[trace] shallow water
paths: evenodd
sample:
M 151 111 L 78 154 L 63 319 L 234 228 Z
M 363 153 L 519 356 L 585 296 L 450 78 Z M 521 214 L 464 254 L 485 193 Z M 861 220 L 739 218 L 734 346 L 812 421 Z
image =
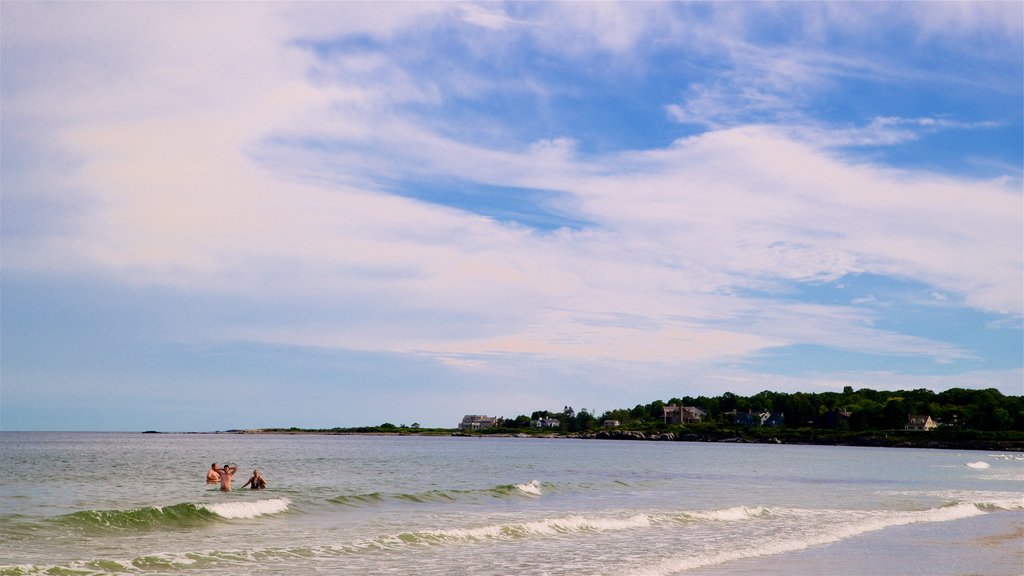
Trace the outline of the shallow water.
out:
M 1002 566 L 1015 565 L 1021 542 L 992 547 L 979 531 L 997 522 L 1019 522 L 1024 514 L 1024 461 L 1018 455 L 934 450 L 548 439 L 371 436 L 3 433 L 0 441 L 0 575 L 70 570 L 83 574 L 164 573 L 294 573 L 301 570 L 335 574 L 439 574 L 724 574 L 753 561 L 786 558 L 788 574 L 821 574 L 815 551 L 856 552 L 858 543 L 889 535 L 894 563 L 929 531 L 938 529 L 999 558 Z M 236 487 L 257 467 L 270 484 L 268 490 L 221 492 L 203 482 L 211 462 L 239 464 Z

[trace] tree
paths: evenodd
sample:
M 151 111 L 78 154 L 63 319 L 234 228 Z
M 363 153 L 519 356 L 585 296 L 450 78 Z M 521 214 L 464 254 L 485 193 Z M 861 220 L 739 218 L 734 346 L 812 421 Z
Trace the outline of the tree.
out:
M 817 408 L 807 394 L 799 393 L 795 393 L 782 399 L 781 411 L 785 414 L 787 426 L 794 427 L 800 427 L 812 425 L 817 416 Z
M 572 421 L 574 425 L 574 431 L 586 431 L 596 427 L 596 418 L 591 413 L 591 412 L 585 409 L 581 409 L 576 415 L 576 416 Z
M 532 425 L 532 419 L 525 415 L 519 415 L 514 419 L 506 422 L 506 426 L 511 428 L 518 429 L 529 429 Z
M 884 405 L 882 412 L 883 421 L 882 426 L 887 429 L 903 429 L 907 422 L 909 414 L 909 410 L 903 397 L 890 397 Z
M 631 420 L 642 422 L 650 419 L 651 417 L 645 406 L 641 405 L 636 405 L 630 412 Z

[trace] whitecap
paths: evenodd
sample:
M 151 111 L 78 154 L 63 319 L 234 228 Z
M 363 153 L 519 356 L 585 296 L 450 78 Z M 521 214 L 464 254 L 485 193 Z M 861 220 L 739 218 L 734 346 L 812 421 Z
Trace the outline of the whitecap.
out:
M 972 462 L 966 464 L 967 467 L 975 469 L 986 469 L 990 468 L 990 464 L 982 461 Z
M 799 551 L 810 547 L 834 543 L 866 533 L 882 530 L 890 527 L 925 522 L 945 522 L 982 515 L 986 513 L 973 504 L 961 503 L 956 505 L 913 512 L 890 512 L 868 513 L 825 531 L 795 537 L 764 540 L 755 545 L 727 550 L 712 551 L 702 554 L 681 556 L 662 560 L 646 566 L 638 567 L 626 573 L 631 576 L 666 576 L 707 566 L 711 566 L 742 559 L 763 557 Z
M 688 512 L 687 516 L 697 519 L 717 521 L 738 521 L 753 518 L 761 517 L 770 512 L 768 509 L 761 507 L 749 507 L 740 506 L 725 509 Z
M 652 524 L 651 517 L 645 514 L 636 514 L 625 517 L 591 517 L 572 515 L 559 518 L 546 518 L 534 521 L 506 524 L 498 524 L 467 528 L 456 528 L 408 533 L 386 538 L 389 544 L 459 541 L 466 541 L 546 536 L 575 533 L 620 531 L 648 527 Z
M 516 488 L 525 493 L 537 496 L 541 496 L 541 485 L 537 480 L 533 480 L 528 483 L 522 484 L 516 484 Z
M 279 513 L 287 510 L 290 502 L 287 498 L 274 498 L 276 499 L 261 500 L 250 502 L 228 502 L 213 504 L 203 504 L 204 508 L 224 518 L 233 519 L 245 519 L 254 518 L 262 515 Z

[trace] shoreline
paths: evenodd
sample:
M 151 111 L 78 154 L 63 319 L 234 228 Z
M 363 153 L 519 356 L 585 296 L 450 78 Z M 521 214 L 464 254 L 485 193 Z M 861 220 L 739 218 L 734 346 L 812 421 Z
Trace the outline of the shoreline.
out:
M 957 576 L 981 574 L 988 576 L 1020 576 L 1024 552 L 1024 515 L 1019 511 L 1001 511 L 947 522 L 915 523 L 873 531 L 833 543 L 808 547 L 804 549 L 775 555 L 764 555 L 700 568 L 686 573 L 693 576 L 740 576 L 756 573 L 760 576 L 786 576 L 794 573 L 794 566 L 799 567 L 798 573 L 895 576 L 900 575 Z
M 618 430 L 578 433 L 541 433 L 533 434 L 509 432 L 467 432 L 449 429 L 399 430 L 299 429 L 256 428 L 205 432 L 164 432 L 148 431 L 143 433 L 162 434 L 306 435 L 401 436 L 439 436 L 477 438 L 566 439 L 599 440 L 718 443 L 870 447 L 885 448 L 906 448 L 1016 452 L 1024 452 L 1024 442 L 1016 440 L 967 439 L 963 440 L 935 439 L 925 436 L 926 432 L 907 434 L 888 433 L 841 437 L 830 435 L 810 435 L 780 433 L 772 436 L 743 435 L 734 431 L 723 431 L 716 434 L 678 434 L 670 432 L 646 432 L 626 430 Z

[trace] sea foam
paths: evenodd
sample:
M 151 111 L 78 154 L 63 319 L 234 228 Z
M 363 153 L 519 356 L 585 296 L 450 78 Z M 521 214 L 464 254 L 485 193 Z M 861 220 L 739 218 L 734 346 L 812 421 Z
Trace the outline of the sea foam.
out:
M 986 462 L 980 461 L 975 462 L 971 462 L 966 464 L 967 467 L 975 469 L 986 469 L 990 468 L 990 464 Z
M 262 500 L 251 502 L 230 502 L 201 505 L 205 509 L 227 519 L 247 519 L 269 514 L 279 513 L 287 510 L 291 502 L 286 498 L 276 498 L 274 499 Z
M 517 484 L 515 485 L 517 489 L 524 493 L 537 496 L 541 496 L 541 487 L 540 483 L 536 480 L 532 480 L 531 482 L 523 484 Z
M 878 531 L 891 527 L 923 522 L 944 522 L 982 515 L 986 513 L 973 503 L 961 503 L 955 505 L 921 511 L 869 513 L 863 517 L 835 526 L 828 530 L 806 534 L 802 536 L 764 540 L 753 546 L 667 559 L 628 573 L 632 576 L 662 576 L 743 559 L 769 556 L 803 550 L 810 547 L 834 543 L 869 532 Z
M 740 506 L 725 509 L 694 512 L 689 512 L 684 515 L 694 519 L 717 521 L 739 521 L 754 518 L 762 517 L 771 512 L 768 509 L 760 507 L 749 507 Z

